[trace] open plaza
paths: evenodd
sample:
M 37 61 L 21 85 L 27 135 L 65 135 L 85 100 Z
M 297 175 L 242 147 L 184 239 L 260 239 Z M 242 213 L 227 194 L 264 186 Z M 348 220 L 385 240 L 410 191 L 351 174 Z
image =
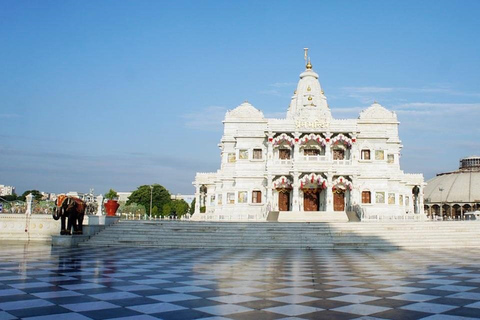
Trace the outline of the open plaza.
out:
M 206 319 L 212 320 L 269 319 L 442 319 L 480 319 L 480 249 L 399 251 L 395 250 L 310 250 L 192 249 L 122 248 L 103 247 L 91 248 L 63 248 L 38 245 L 2 245 L 0 252 L 0 320 L 19 319 L 39 320 L 54 319 Z

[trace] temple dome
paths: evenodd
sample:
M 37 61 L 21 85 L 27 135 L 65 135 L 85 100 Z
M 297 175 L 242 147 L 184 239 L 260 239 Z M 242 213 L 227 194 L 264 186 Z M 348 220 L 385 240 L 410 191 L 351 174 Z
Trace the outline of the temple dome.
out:
M 458 171 L 439 174 L 431 180 L 427 181 L 427 185 L 424 191 L 424 196 L 428 203 L 476 203 L 480 202 L 480 157 L 468 157 L 470 158 L 465 158 L 460 161 L 461 165 Z
M 225 120 L 264 120 L 264 116 L 262 112 L 249 103 L 249 102 L 246 101 L 234 109 L 227 112 L 225 118 Z
M 393 120 L 397 121 L 397 117 L 395 112 L 389 110 L 382 106 L 377 102 L 374 102 L 371 106 L 361 112 L 359 116 L 359 119 L 364 120 L 379 120 L 377 119 Z

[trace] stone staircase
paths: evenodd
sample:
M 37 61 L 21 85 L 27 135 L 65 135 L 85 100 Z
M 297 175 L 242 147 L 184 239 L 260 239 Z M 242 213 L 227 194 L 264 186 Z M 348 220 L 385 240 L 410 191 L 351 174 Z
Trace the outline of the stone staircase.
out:
M 242 222 L 210 222 L 188 221 L 136 221 L 123 220 L 105 229 L 79 246 L 126 246 L 176 248 L 267 248 L 336 249 L 343 248 L 347 249 L 358 248 L 392 249 L 407 248 L 453 248 L 480 247 L 480 222 L 473 221 L 405 222 L 321 223 L 289 223 L 267 222 L 254 223 Z

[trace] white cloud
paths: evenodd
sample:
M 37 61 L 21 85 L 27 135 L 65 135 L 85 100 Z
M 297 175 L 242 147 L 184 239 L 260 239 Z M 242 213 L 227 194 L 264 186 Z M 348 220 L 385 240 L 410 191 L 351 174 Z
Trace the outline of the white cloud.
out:
M 282 96 L 278 90 L 274 89 L 268 89 L 270 90 L 265 90 L 259 91 L 260 94 L 269 95 L 278 96 Z
M 443 115 L 447 114 L 468 115 L 472 115 L 465 112 L 480 113 L 480 103 L 442 103 L 420 102 L 414 102 L 410 103 L 400 104 L 393 107 L 394 110 L 399 113 L 427 114 Z
M 292 87 L 297 85 L 297 83 L 293 82 L 276 82 L 278 83 L 274 83 L 269 86 L 273 87 L 278 88 L 288 87 Z
M 475 93 L 459 91 L 446 87 L 423 87 L 418 88 L 404 87 L 386 87 L 368 86 L 363 87 L 345 87 L 339 88 L 343 91 L 353 97 L 358 97 L 358 94 L 362 95 L 365 94 L 394 93 L 392 92 L 407 93 L 436 93 L 440 94 L 457 96 L 474 97 L 480 97 L 480 93 Z
M 0 114 L 0 118 L 4 119 L 15 118 L 19 117 L 21 115 L 15 114 Z
M 355 93 L 376 93 L 391 92 L 395 90 L 395 88 L 387 87 L 377 87 L 371 86 L 369 87 L 345 87 L 341 88 L 342 90 Z
M 363 110 L 367 108 L 368 107 L 348 107 L 346 108 L 336 108 L 332 111 L 335 111 L 337 113 L 359 113 Z
M 222 122 L 224 119 L 227 108 L 220 106 L 210 106 L 196 112 L 188 113 L 181 116 L 185 120 L 185 126 L 194 129 L 210 131 L 216 131 L 221 130 L 222 126 Z

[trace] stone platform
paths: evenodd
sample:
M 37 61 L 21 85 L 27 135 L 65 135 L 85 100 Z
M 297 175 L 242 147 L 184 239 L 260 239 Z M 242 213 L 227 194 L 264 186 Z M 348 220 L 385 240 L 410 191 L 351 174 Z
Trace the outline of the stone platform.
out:
M 52 235 L 52 246 L 75 247 L 81 243 L 87 241 L 91 237 L 95 235 L 109 226 L 113 225 L 119 221 L 119 217 L 113 216 L 95 216 L 91 215 L 93 216 L 89 216 L 87 223 L 83 225 L 83 235 Z
M 331 211 L 333 212 L 315 211 L 280 211 L 278 215 L 278 222 L 348 222 L 349 220 L 346 212 L 337 212 Z
M 323 223 L 235 222 L 166 221 L 129 221 L 121 220 L 80 245 L 93 247 L 112 246 L 152 247 L 175 248 L 238 248 L 293 249 L 332 249 L 347 248 L 351 249 L 366 248 L 385 249 L 416 248 L 457 248 L 480 247 L 480 221 L 447 221 L 433 222 L 429 221 L 387 222 L 355 222 L 343 223 L 339 222 Z

